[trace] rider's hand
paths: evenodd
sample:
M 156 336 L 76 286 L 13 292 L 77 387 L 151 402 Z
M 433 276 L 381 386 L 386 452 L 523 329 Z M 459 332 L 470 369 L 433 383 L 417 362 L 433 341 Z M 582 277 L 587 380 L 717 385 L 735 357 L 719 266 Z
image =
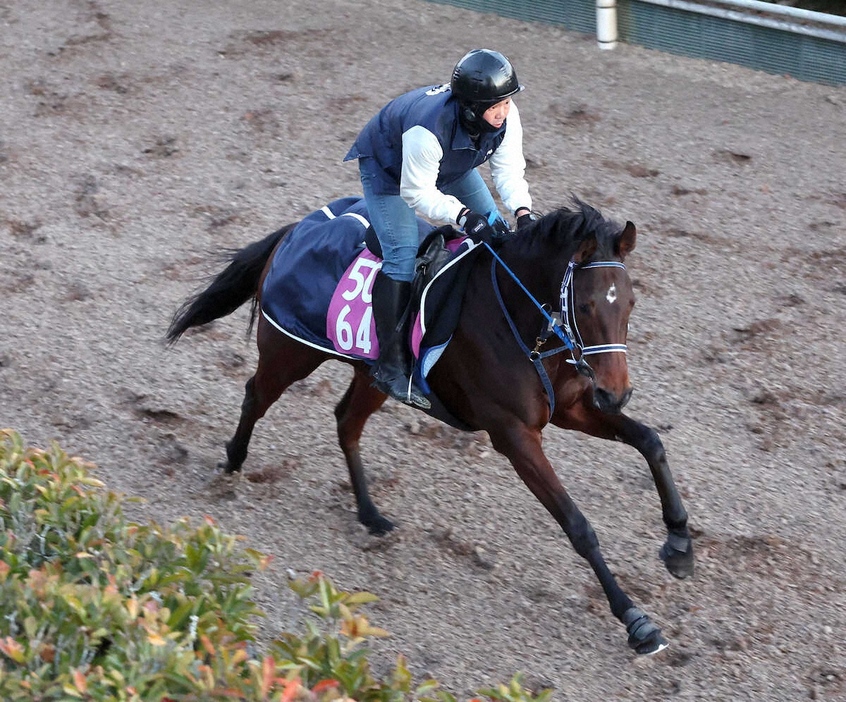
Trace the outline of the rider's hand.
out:
M 537 217 L 531 212 L 527 211 L 526 213 L 521 215 L 517 217 L 516 222 L 518 231 L 527 225 L 528 225 L 537 220 Z
M 503 241 L 511 236 L 512 232 L 509 226 L 501 217 L 497 217 L 491 225 L 494 231 L 494 237 L 496 241 Z
M 468 208 L 464 208 L 459 214 L 457 218 L 457 223 L 470 238 L 477 243 L 486 242 L 490 244 L 496 235 L 495 231 L 490 225 L 486 217 L 482 215 L 472 211 Z

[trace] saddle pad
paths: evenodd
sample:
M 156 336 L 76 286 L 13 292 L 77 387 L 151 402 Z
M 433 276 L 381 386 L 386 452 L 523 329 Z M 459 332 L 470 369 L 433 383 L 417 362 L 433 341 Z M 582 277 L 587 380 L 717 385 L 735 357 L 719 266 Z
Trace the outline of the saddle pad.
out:
M 381 260 L 365 248 L 364 237 L 370 221 L 364 198 L 348 197 L 334 201 L 307 216 L 288 233 L 277 249 L 262 288 L 262 314 L 278 329 L 302 342 L 340 356 L 359 359 L 372 360 L 378 357 L 378 348 L 370 303 L 372 284 L 376 273 L 381 267 Z M 434 227 L 418 217 L 419 239 L 423 239 Z

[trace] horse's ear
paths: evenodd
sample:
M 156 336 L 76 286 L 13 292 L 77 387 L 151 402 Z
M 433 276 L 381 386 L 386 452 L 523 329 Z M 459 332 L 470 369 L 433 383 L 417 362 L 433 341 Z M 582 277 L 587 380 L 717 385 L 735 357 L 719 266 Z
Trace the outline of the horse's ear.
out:
M 617 248 L 621 259 L 624 259 L 629 253 L 635 249 L 637 233 L 635 225 L 631 221 L 627 221 L 618 241 Z
M 598 246 L 598 242 L 595 237 L 591 237 L 581 242 L 579 247 L 573 256 L 572 259 L 577 265 L 587 261 L 595 252 Z

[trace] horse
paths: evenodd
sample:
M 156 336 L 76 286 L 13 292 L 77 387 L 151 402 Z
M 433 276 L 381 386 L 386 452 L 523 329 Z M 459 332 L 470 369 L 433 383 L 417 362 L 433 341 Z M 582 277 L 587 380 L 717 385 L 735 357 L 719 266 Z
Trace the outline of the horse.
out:
M 658 555 L 671 575 L 681 579 L 694 574 L 694 554 L 687 513 L 675 485 L 659 433 L 622 412 L 632 393 L 627 364 L 627 330 L 635 298 L 624 260 L 635 247 L 637 232 L 632 221 L 619 225 L 573 195 L 568 205 L 540 216 L 494 247 L 488 244 L 469 261 L 463 300 L 450 341 L 427 375 L 428 388 L 447 412 L 439 415 L 433 405 L 431 415 L 469 431 L 486 431 L 495 450 L 506 457 L 527 487 L 560 525 L 577 553 L 590 565 L 603 589 L 613 615 L 626 627 L 628 645 L 638 654 L 653 654 L 669 646 L 659 627 L 623 591 L 605 561 L 594 529 L 565 489 L 542 448 L 542 431 L 548 425 L 630 445 L 646 459 L 659 495 L 667 535 Z M 291 384 L 308 376 L 325 361 L 339 357 L 282 332 L 262 314 L 262 286 L 278 248 L 296 226 L 296 221 L 241 249 L 226 252 L 227 265 L 205 289 L 186 299 L 174 314 L 165 340 L 172 345 L 189 329 L 220 319 L 252 300 L 248 334 L 257 323 L 258 362 L 254 375 L 247 381 L 237 430 L 225 446 L 227 459 L 220 465 L 227 475 L 242 470 L 254 426 Z M 370 498 L 359 443 L 366 421 L 388 398 L 374 387 L 366 359 L 339 358 L 353 367 L 352 382 L 334 409 L 339 445 L 346 459 L 359 520 L 372 534 L 383 535 L 395 527 Z M 449 234 L 461 236 L 450 227 L 442 228 Z

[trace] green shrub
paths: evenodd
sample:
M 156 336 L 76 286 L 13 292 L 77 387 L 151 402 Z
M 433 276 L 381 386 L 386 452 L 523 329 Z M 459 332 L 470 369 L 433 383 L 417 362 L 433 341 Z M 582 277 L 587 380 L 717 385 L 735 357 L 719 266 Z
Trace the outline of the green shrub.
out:
M 90 466 L 54 447 L 49 452 L 25 447 L 19 435 L 6 429 L 0 435 L 0 700 L 122 700 L 143 702 L 177 700 L 284 700 L 386 702 L 410 700 L 454 702 L 455 698 L 430 680 L 416 686 L 402 656 L 385 680 L 376 679 L 369 668 L 367 641 L 388 633 L 371 625 L 360 609 L 375 598 L 374 594 L 341 592 L 320 572 L 289 584 L 308 605 L 300 633 L 284 632 L 260 655 L 254 642 L 259 611 L 251 598 L 250 572 L 267 564 L 267 556 L 242 546 L 236 537 L 225 535 L 209 517 L 197 528 L 182 519 L 170 528 L 128 522 L 121 509 L 122 497 L 108 491 L 90 474 Z M 548 692 L 534 697 L 516 677 L 509 683 L 479 692 L 488 699 L 515 702 L 548 698 Z

